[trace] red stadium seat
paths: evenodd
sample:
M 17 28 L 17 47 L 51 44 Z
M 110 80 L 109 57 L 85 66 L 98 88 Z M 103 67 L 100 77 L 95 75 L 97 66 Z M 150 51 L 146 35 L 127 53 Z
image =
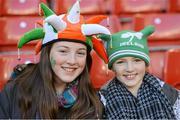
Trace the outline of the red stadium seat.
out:
M 105 0 L 81 0 L 80 4 L 81 8 L 81 13 L 84 14 L 101 14 L 106 13 L 106 8 L 105 10 L 106 3 L 105 5 Z M 68 9 L 70 9 L 70 7 L 77 1 L 75 0 L 51 0 L 51 6 L 57 14 L 66 13 L 67 13 Z
M 2 14 L 2 0 L 0 0 L 0 17 Z
M 113 15 L 108 16 L 109 18 L 105 20 L 103 20 L 100 24 L 108 28 L 111 32 L 112 33 L 118 32 L 118 31 L 122 29 L 120 21 L 118 17 L 119 16 Z
M 102 59 L 100 59 L 98 55 L 93 51 L 92 54 L 92 66 L 91 70 L 90 75 L 92 82 L 93 86 L 97 89 L 99 89 L 107 82 L 112 79 L 114 75 L 112 71 L 108 70 L 107 67 Z
M 38 19 L 39 20 L 43 18 L 32 16 L 34 17 L 26 16 L 17 16 L 15 17 L 0 17 L 0 26 L 1 30 L 0 39 L 0 46 L 9 45 L 17 45 L 17 43 L 21 36 L 26 32 L 27 32 L 32 29 L 35 28 L 35 23 Z M 33 41 L 32 43 L 34 43 Z
M 162 79 L 163 81 L 164 78 L 163 77 L 164 63 L 165 51 L 151 51 L 150 54 L 150 61 L 149 72 L 158 77 Z
M 122 30 L 133 30 L 134 28 L 134 15 L 132 14 L 121 14 L 123 15 L 118 15 L 119 20 L 121 25 Z
M 4 84 L 8 81 L 10 76 L 12 72 L 14 67 L 18 64 L 20 64 L 28 62 L 36 63 L 38 60 L 38 56 L 34 56 L 36 55 L 32 54 L 32 51 L 28 51 L 24 52 L 21 56 L 21 58 L 20 62 L 17 58 L 19 57 L 17 57 L 17 53 L 15 52 L 9 52 L 5 54 L 2 54 L 1 52 L 0 57 L 0 66 L 1 70 L 0 75 L 1 80 L 0 81 L 0 91 L 3 88 Z
M 166 82 L 171 85 L 180 90 L 180 61 L 179 63 L 180 57 L 180 49 L 172 49 L 168 51 L 167 50 L 165 57 L 165 65 L 164 74 L 164 78 L 165 82 Z
M 39 13 L 38 14 L 39 10 L 39 3 L 42 2 L 46 2 L 46 0 L 6 0 L 2 2 L 2 14 L 5 15 L 38 15 Z
M 180 12 L 180 0 L 169 0 L 169 12 Z
M 174 14 L 170 13 L 168 14 L 149 14 L 143 15 L 145 14 L 139 14 L 135 16 L 134 25 L 134 29 L 138 31 L 145 27 L 143 26 L 150 25 L 154 25 L 155 27 L 155 32 L 150 36 L 149 41 L 148 40 L 150 46 L 163 45 L 180 45 L 180 23 L 176 21 L 180 21 L 180 14 Z
M 128 13 L 132 14 L 137 13 L 145 13 L 160 12 L 166 12 L 168 9 L 168 1 L 166 0 L 115 0 L 115 9 L 117 14 L 121 14 L 124 13 L 128 14 Z

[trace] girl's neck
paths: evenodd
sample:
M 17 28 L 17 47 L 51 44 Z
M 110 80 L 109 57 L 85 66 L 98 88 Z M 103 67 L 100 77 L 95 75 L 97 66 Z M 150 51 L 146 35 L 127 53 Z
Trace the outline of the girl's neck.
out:
M 128 88 L 128 89 L 131 93 L 133 96 L 137 97 L 139 87 L 138 89 L 132 89 Z
M 56 92 L 60 94 L 61 92 L 62 94 L 65 89 L 67 84 L 63 82 L 58 82 L 55 80 L 54 84 L 56 91 Z
M 132 87 L 127 87 L 127 88 L 131 93 L 133 96 L 137 97 L 139 88 L 141 87 L 142 82 L 143 81 L 139 82 L 140 83 Z
M 60 84 L 62 85 L 56 84 L 55 83 L 55 88 L 57 93 L 59 94 L 63 93 L 64 89 L 65 91 L 66 85 L 67 84 Z

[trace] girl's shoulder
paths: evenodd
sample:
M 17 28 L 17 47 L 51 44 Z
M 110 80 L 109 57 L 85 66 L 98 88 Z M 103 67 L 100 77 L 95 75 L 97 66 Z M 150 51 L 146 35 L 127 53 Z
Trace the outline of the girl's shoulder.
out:
M 162 88 L 162 90 L 169 100 L 172 106 L 173 106 L 178 99 L 179 95 L 180 95 L 180 91 L 172 86 L 163 81 L 158 78 L 157 79 L 159 83 Z
M 15 91 L 16 85 L 15 86 L 15 81 L 13 80 L 9 80 L 4 86 L 2 90 L 1 91 L 1 97 L 6 96 L 10 98 L 11 98 L 11 97 Z
M 30 63 L 28 64 L 19 64 L 13 68 L 12 75 L 11 73 L 10 79 L 14 79 L 18 77 L 16 76 L 18 76 L 22 73 L 24 73 L 22 72 L 26 70 L 24 69 L 32 69 L 32 66 L 35 66 L 37 64 Z
M 115 77 L 114 79 L 110 80 L 104 85 L 103 85 L 99 91 L 98 90 L 99 97 L 104 106 L 106 106 L 106 98 L 105 98 L 108 93 L 108 88 L 112 86 L 109 86 L 113 83 L 111 82 L 114 82 Z
M 178 90 L 166 83 L 165 82 L 162 88 L 162 90 L 165 94 L 169 100 L 172 105 L 176 104 L 175 103 L 178 99 L 180 95 L 180 91 Z

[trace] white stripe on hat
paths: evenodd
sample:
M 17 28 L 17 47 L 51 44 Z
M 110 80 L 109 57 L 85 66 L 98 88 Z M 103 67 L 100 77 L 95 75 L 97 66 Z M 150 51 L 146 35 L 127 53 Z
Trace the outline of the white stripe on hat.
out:
M 140 56 L 144 58 L 149 62 L 150 62 L 150 60 L 149 56 L 142 52 L 137 51 L 133 50 L 120 50 L 116 52 L 111 55 L 110 54 L 109 61 L 110 61 L 116 57 L 120 55 L 124 55 L 128 54 L 131 55 L 135 55 Z

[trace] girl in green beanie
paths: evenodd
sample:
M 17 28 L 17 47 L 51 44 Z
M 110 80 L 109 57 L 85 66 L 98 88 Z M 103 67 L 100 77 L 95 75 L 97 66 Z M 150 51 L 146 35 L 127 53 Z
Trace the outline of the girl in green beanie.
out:
M 180 92 L 177 90 L 171 87 L 162 81 L 158 78 L 152 75 L 147 72 L 147 68 L 150 63 L 149 52 L 147 44 L 147 37 L 154 32 L 154 26 L 148 26 L 139 32 L 136 32 L 127 30 L 116 33 L 111 36 L 105 35 L 98 36 L 104 41 L 107 52 L 108 53 L 109 61 L 108 67 L 115 72 L 115 77 L 107 84 L 103 87 L 101 92 L 102 94 L 102 100 L 105 106 L 105 110 L 104 114 L 105 118 L 110 119 L 176 119 L 174 118 L 180 119 Z

